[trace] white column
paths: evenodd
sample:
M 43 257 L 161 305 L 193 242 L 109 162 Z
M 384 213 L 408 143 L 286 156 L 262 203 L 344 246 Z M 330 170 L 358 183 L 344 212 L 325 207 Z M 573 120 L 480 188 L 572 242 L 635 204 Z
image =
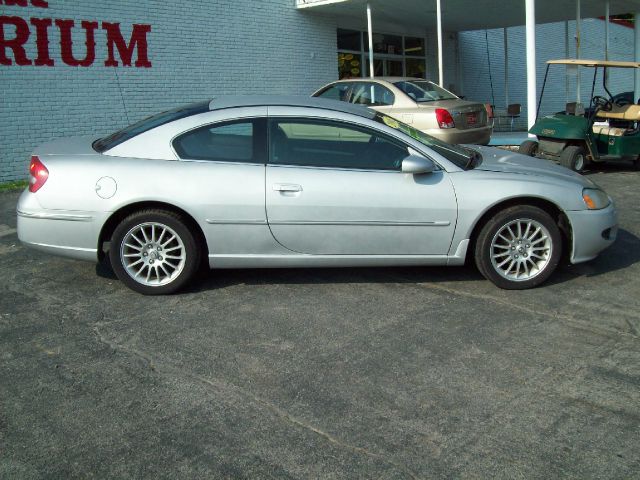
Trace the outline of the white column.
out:
M 536 77 L 536 69 L 535 18 L 535 0 L 526 0 L 526 60 L 527 82 L 527 116 L 529 129 L 534 125 L 536 116 L 536 98 L 537 94 Z
M 440 87 L 444 87 L 443 70 L 443 46 L 442 23 L 441 0 L 436 0 L 437 8 L 437 32 L 438 54 L 438 62 L 439 84 Z
M 508 57 L 508 32 L 507 28 L 503 28 L 503 35 L 504 45 L 503 43 L 504 51 L 504 88 L 505 104 L 505 108 L 507 108 L 509 104 L 509 79 L 508 64 L 509 66 Z
M 580 59 L 581 35 L 581 0 L 576 0 L 576 59 Z M 581 83 L 580 66 L 576 66 L 577 69 L 576 74 L 576 102 L 581 103 Z
M 569 25 L 568 21 L 564 21 L 565 41 L 565 53 L 564 55 L 565 59 L 568 59 L 570 55 L 569 50 L 570 50 L 569 41 Z M 569 74 L 568 76 L 569 67 L 565 65 L 565 103 L 569 103 Z
M 373 78 L 374 76 L 373 49 L 372 34 L 372 25 L 371 12 L 371 8 L 369 3 L 367 3 L 367 24 L 368 32 L 369 54 L 369 69 L 370 77 Z
M 605 2 L 605 60 L 609 60 L 609 28 L 610 6 L 610 2 L 611 1 L 607 0 Z
M 636 62 L 640 62 L 640 24 L 639 26 L 640 18 L 640 12 L 636 12 L 634 15 L 634 59 Z M 640 73 L 638 69 L 634 69 L 635 88 L 634 89 L 634 102 L 637 102 L 638 98 L 640 98 Z
M 459 36 L 456 32 L 455 46 L 456 66 L 456 82 L 457 90 L 456 94 L 460 95 L 464 95 L 464 87 L 462 71 L 460 52 L 459 43 Z

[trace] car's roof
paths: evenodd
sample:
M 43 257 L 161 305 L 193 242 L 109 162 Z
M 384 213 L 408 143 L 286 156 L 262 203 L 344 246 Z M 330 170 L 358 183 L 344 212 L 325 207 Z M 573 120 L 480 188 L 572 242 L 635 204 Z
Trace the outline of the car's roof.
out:
M 411 77 L 391 76 L 380 76 L 376 77 L 366 77 L 348 78 L 339 80 L 336 82 L 360 82 L 364 81 L 383 82 L 394 83 L 402 81 L 428 81 L 422 78 Z
M 316 108 L 352 114 L 367 118 L 372 118 L 376 115 L 375 111 L 361 105 L 356 105 L 344 102 L 315 97 L 297 96 L 271 95 L 248 95 L 244 96 L 226 96 L 214 97 L 209 104 L 209 109 L 213 111 L 230 108 L 258 106 L 286 106 L 297 107 Z

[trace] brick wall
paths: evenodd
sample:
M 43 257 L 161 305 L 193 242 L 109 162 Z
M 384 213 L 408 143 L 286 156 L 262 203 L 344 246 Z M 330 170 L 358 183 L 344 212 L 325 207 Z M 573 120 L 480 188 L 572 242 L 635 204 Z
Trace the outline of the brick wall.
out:
M 459 48 L 461 59 L 461 72 L 463 79 L 463 93 L 466 97 L 491 104 L 491 94 L 485 37 L 485 30 L 459 33 Z M 515 129 L 527 130 L 525 33 L 524 27 L 513 27 L 508 29 L 509 55 L 509 103 L 520 103 L 522 107 L 521 117 L 516 121 Z M 537 86 L 539 95 L 542 86 L 547 60 L 565 58 L 565 23 L 537 25 L 536 33 Z M 494 88 L 495 105 L 499 108 L 504 108 L 504 66 L 503 29 L 488 30 L 489 50 Z M 565 68 L 561 66 L 551 66 L 541 110 L 542 115 L 564 110 L 567 99 L 565 89 Z M 581 26 L 581 58 L 604 59 L 604 21 L 597 19 L 583 19 Z M 610 39 L 609 58 L 613 60 L 633 61 L 633 29 L 611 23 L 610 28 Z M 633 70 L 611 70 L 609 84 L 612 94 L 633 90 Z M 583 104 L 588 105 L 593 78 L 593 69 L 581 69 L 581 97 Z M 569 58 L 575 58 L 575 22 L 569 22 Z M 576 80 L 573 76 L 569 81 L 569 101 L 576 101 Z M 596 94 L 604 95 L 600 73 L 596 85 Z
M 266 93 L 307 95 L 323 84 L 337 78 L 336 53 L 336 27 L 333 19 L 296 10 L 293 0 L 186 0 L 182 1 L 150 0 L 49 0 L 49 8 L 41 8 L 0 5 L 0 16 L 19 16 L 28 22 L 31 17 L 75 20 L 74 39 L 74 55 L 80 59 L 86 52 L 84 31 L 80 27 L 80 20 L 120 23 L 124 40 L 129 41 L 133 24 L 150 24 L 152 29 L 148 36 L 150 68 L 104 67 L 104 61 L 107 57 L 106 32 L 100 28 L 96 30 L 96 60 L 91 67 L 70 67 L 61 62 L 59 30 L 54 24 L 49 30 L 49 49 L 56 66 L 0 66 L 0 182 L 25 178 L 30 153 L 35 146 L 54 138 L 75 135 L 108 133 L 153 113 L 186 103 L 226 94 Z M 36 55 L 35 27 L 31 27 L 31 35 L 26 46 L 27 55 L 32 60 Z M 13 38 L 13 31 L 5 28 L 5 38 Z M 8 57 L 14 57 L 7 48 Z

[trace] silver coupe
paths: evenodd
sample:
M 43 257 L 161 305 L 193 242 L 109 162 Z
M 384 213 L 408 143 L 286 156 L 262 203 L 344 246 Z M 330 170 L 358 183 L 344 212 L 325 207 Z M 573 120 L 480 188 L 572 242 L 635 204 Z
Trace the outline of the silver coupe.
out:
M 129 287 L 144 294 L 169 294 L 184 286 L 202 265 L 218 268 L 381 266 L 388 265 L 461 265 L 472 259 L 484 276 L 503 289 L 525 289 L 546 281 L 564 256 L 573 263 L 588 261 L 616 240 L 617 222 L 615 206 L 606 193 L 589 180 L 565 168 L 519 154 L 486 147 L 448 145 L 374 109 L 324 99 L 258 96 L 215 98 L 155 115 L 105 137 L 63 138 L 35 149 L 30 164 L 31 182 L 17 203 L 19 240 L 45 252 L 96 262 L 107 256 L 118 278 Z

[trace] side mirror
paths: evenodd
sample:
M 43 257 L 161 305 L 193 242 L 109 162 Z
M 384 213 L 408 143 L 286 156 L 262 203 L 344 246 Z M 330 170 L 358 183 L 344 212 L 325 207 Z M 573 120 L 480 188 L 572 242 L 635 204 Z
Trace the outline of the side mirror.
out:
M 427 158 L 417 155 L 412 154 L 406 157 L 402 160 L 401 169 L 403 173 L 417 174 L 430 173 L 437 169 L 433 161 Z

